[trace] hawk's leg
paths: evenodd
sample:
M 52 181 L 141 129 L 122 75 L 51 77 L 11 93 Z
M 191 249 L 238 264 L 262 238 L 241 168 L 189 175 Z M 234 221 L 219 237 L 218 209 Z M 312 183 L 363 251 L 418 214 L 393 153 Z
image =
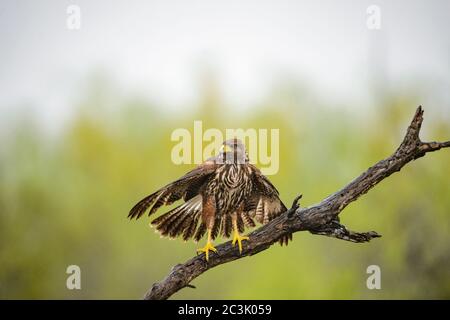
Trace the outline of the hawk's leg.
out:
M 213 252 L 217 253 L 217 251 L 216 249 L 213 245 L 211 239 L 211 228 L 208 228 L 208 238 L 205 247 L 198 249 L 197 248 L 197 253 L 204 252 L 205 254 L 206 261 L 208 261 L 209 257 L 209 251 L 213 251 Z
M 232 217 L 233 229 L 233 238 L 232 243 L 233 247 L 236 243 L 236 242 L 238 243 L 239 251 L 241 254 L 242 252 L 242 242 L 243 240 L 247 240 L 250 238 L 247 236 L 241 236 L 238 230 L 237 221 L 237 215 L 233 215 Z

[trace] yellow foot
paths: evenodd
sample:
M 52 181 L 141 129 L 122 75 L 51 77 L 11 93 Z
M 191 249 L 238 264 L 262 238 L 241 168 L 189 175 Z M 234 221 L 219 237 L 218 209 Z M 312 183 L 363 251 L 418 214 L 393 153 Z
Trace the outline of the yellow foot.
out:
M 249 240 L 249 237 L 247 236 L 241 236 L 238 231 L 237 233 L 235 230 L 233 237 L 232 243 L 233 247 L 237 241 L 238 245 L 240 254 L 241 252 L 242 254 L 242 241 L 245 240 Z
M 208 241 L 204 248 L 197 249 L 197 253 L 201 253 L 201 252 L 205 253 L 206 261 L 208 261 L 209 257 L 209 251 L 213 251 L 213 252 L 217 253 L 217 252 L 216 248 L 212 245 L 212 243 Z

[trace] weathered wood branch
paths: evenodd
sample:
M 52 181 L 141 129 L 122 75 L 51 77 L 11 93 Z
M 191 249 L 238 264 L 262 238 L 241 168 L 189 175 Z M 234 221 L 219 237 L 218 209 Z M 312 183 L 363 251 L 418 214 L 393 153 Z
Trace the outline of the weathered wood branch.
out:
M 314 234 L 323 235 L 354 242 L 366 242 L 381 235 L 373 231 L 362 233 L 354 232 L 347 229 L 339 223 L 339 214 L 345 207 L 367 192 L 385 178 L 398 171 L 408 163 L 423 156 L 427 153 L 450 147 L 450 141 L 444 142 L 421 142 L 419 134 L 423 120 L 423 110 L 419 105 L 401 144 L 391 156 L 378 162 L 347 185 L 342 189 L 329 196 L 319 203 L 307 208 L 300 208 L 295 200 L 292 208 L 285 213 L 250 234 L 250 240 L 246 241 L 241 255 L 236 247 L 231 246 L 231 240 L 216 247 L 218 254 L 212 254 L 207 263 L 203 254 L 196 256 L 184 263 L 174 266 L 165 279 L 152 285 L 143 299 L 166 299 L 184 287 L 194 287 L 189 283 L 203 273 L 216 266 L 238 259 L 253 255 L 267 249 L 281 237 L 286 234 L 301 231 L 308 231 Z

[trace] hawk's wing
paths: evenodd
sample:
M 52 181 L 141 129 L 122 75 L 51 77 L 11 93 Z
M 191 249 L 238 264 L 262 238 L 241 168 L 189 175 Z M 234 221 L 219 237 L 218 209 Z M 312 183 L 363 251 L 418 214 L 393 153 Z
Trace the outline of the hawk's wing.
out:
M 254 219 L 261 224 L 265 224 L 288 210 L 279 197 L 279 192 L 266 176 L 264 176 L 258 168 L 250 164 L 253 172 L 252 176 L 253 186 L 253 190 L 252 195 L 245 205 L 243 215 L 242 217 L 245 224 L 251 226 Z M 292 235 L 289 235 L 279 240 L 281 244 L 286 243 L 287 245 L 288 240 L 292 239 Z
M 201 188 L 210 177 L 215 170 L 217 166 L 213 161 L 209 160 L 201 164 L 177 180 L 169 184 L 138 202 L 130 211 L 128 217 L 137 219 L 143 215 L 149 207 L 153 204 L 153 206 L 148 214 L 149 216 L 159 208 L 164 205 L 169 205 L 182 198 L 185 202 L 196 196 Z
M 252 165 L 250 165 L 253 173 L 252 176 L 253 185 L 252 196 L 246 204 L 244 209 L 251 217 L 256 219 L 257 222 L 265 224 L 288 209 L 285 206 L 279 198 L 279 192 L 266 176 L 263 175 L 259 169 Z

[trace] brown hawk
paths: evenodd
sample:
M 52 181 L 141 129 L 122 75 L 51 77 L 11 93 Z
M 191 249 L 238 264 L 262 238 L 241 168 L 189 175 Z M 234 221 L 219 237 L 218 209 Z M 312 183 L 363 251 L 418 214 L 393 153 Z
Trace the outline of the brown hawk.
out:
M 155 219 L 150 223 L 164 236 L 174 237 L 182 236 L 185 241 L 191 238 L 198 242 L 206 232 L 208 239 L 205 247 L 196 251 L 205 253 L 206 261 L 209 257 L 209 251 L 217 252 L 211 242 L 220 234 L 228 238 L 233 231 L 232 246 L 238 243 L 239 251 L 242 252 L 242 241 L 250 238 L 241 235 L 247 227 L 255 227 L 255 221 L 264 224 L 287 210 L 285 206 L 280 199 L 278 191 L 268 179 L 254 165 L 250 164 L 244 144 L 238 138 L 224 141 L 218 155 L 207 160 L 180 178 L 141 200 L 131 210 L 128 217 L 137 219 L 143 215 L 149 207 L 153 205 L 148 214 L 149 216 L 156 212 L 161 206 L 171 204 L 178 200 L 183 199 L 184 203 Z M 286 244 L 293 238 L 291 234 L 279 239 L 281 245 Z

